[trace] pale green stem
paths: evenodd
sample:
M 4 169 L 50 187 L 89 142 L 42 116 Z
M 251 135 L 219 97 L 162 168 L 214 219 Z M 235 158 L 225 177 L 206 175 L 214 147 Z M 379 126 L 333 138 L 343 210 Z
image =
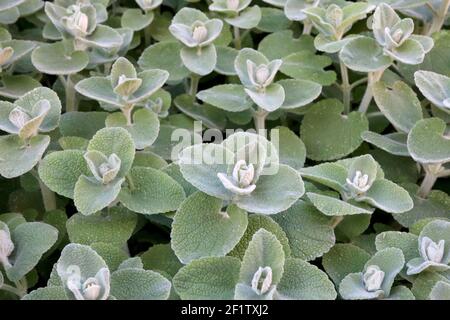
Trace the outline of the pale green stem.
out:
M 38 172 L 34 169 L 31 172 L 32 174 L 38 181 L 44 206 L 46 212 L 51 211 L 57 209 L 56 198 L 56 197 L 55 193 L 50 190 L 42 181 L 39 176 Z
M 345 216 L 334 216 L 330 221 L 330 226 L 334 229 L 343 221 L 344 217 Z
M 365 77 L 363 78 L 362 78 L 354 82 L 350 85 L 350 90 L 352 90 L 358 86 L 362 84 L 367 82 L 369 78 Z
M 151 24 L 148 25 L 148 26 L 144 28 L 144 44 L 146 48 L 151 45 L 151 31 L 150 26 L 151 28 Z
M 233 26 L 234 41 L 234 45 L 235 49 L 240 50 L 242 46 L 241 42 L 241 38 L 240 31 L 239 27 Z
M 266 111 L 260 108 L 258 110 L 253 113 L 254 122 L 256 131 L 261 134 L 263 132 L 261 131 L 265 129 L 265 120 L 267 116 L 269 113 Z
M 303 35 L 310 35 L 313 26 L 311 22 L 307 19 L 308 20 L 304 20 L 303 25 Z
M 190 78 L 190 82 L 189 95 L 192 95 L 190 96 L 195 97 L 198 91 L 198 87 L 200 78 L 201 77 L 195 74 L 192 74 Z
M 351 94 L 351 90 L 352 88 L 349 82 L 348 71 L 347 67 L 345 65 L 342 61 L 340 61 L 340 65 L 342 84 L 341 84 L 343 99 L 344 107 L 344 111 L 346 115 L 350 112 Z
M 24 292 L 21 290 L 17 288 L 7 284 L 3 284 L 0 288 L 0 290 L 2 290 L 7 291 L 16 295 L 21 298 L 25 295 L 26 295 L 26 291 Z
M 66 105 L 66 112 L 70 112 L 77 111 L 78 107 L 77 103 L 76 92 L 73 81 L 72 82 L 71 78 L 69 74 L 66 79 L 64 76 L 60 76 L 61 81 L 65 87 Z
M 132 124 L 132 113 L 134 106 L 133 104 L 126 104 L 125 106 L 121 108 L 121 110 L 125 117 L 126 118 L 127 126 L 131 126 Z
M 427 35 L 430 36 L 434 33 L 440 31 L 442 28 L 445 22 L 448 10 L 450 6 L 450 0 L 446 0 L 442 1 L 441 5 L 438 10 L 435 11 L 434 14 L 433 20 L 430 27 L 427 32 Z
M 376 82 L 380 80 L 384 72 L 384 68 L 383 70 L 374 72 L 369 72 L 368 77 L 368 81 L 365 93 L 363 97 L 359 106 L 358 111 L 362 113 L 366 113 L 369 106 L 372 100 L 373 96 L 373 86 Z
M 437 179 L 438 179 L 441 172 L 442 165 L 438 164 L 432 167 L 425 165 L 424 166 L 425 176 L 421 184 L 417 193 L 418 196 L 422 198 L 426 198 L 431 191 Z

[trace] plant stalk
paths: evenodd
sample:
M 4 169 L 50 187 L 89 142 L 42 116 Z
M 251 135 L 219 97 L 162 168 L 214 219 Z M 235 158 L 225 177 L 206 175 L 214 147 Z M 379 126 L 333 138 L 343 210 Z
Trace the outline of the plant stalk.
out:
M 65 86 L 66 104 L 66 112 L 70 112 L 77 111 L 78 107 L 77 103 L 76 92 L 73 81 L 72 82 L 71 77 L 69 74 L 63 83 L 64 83 Z
M 345 216 L 335 216 L 331 219 L 331 223 L 330 226 L 334 229 L 343 221 L 344 217 Z
M 265 120 L 267 116 L 269 113 L 266 111 L 260 108 L 258 110 L 254 112 L 253 116 L 254 120 L 255 128 L 258 133 L 263 135 L 265 134 L 262 134 L 265 129 Z
M 434 14 L 432 22 L 430 27 L 428 30 L 426 35 L 431 36 L 432 34 L 441 30 L 445 22 L 448 10 L 449 10 L 450 4 L 450 0 L 444 0 L 438 10 L 436 10 L 432 13 Z
M 0 290 L 2 290 L 7 291 L 16 295 L 21 298 L 25 295 L 26 295 L 26 292 L 24 292 L 21 290 L 17 288 L 7 284 L 3 284 L 0 288 Z
M 190 96 L 195 97 L 198 91 L 198 87 L 200 78 L 201 77 L 195 74 L 192 74 L 190 78 L 190 82 L 189 95 L 192 95 Z
M 348 114 L 351 110 L 351 104 L 350 106 L 351 100 L 351 92 L 352 88 L 349 82 L 348 70 L 344 63 L 341 60 L 340 63 L 341 77 L 342 83 L 341 85 L 343 98 L 344 110 L 345 114 Z
M 234 45 L 235 49 L 240 50 L 242 46 L 241 39 L 240 31 L 239 27 L 235 26 L 233 26 L 234 41 Z
M 310 34 L 312 30 L 313 25 L 312 24 L 309 20 L 305 20 L 303 24 L 303 29 L 302 34 L 305 35 L 310 35 Z
M 34 168 L 31 172 L 32 174 L 38 181 L 44 206 L 44 208 L 46 212 L 54 210 L 57 210 L 56 197 L 55 193 L 48 188 L 43 182 L 40 178 L 38 173 Z
M 127 126 L 131 126 L 132 124 L 132 113 L 134 106 L 133 104 L 126 104 L 125 106 L 121 108 L 121 110 L 125 117 L 126 118 Z
M 384 72 L 384 70 L 380 70 L 380 71 L 373 72 L 369 72 L 368 75 L 368 81 L 365 93 L 361 102 L 359 106 L 358 111 L 362 113 L 366 113 L 369 106 L 372 100 L 373 96 L 373 86 L 376 82 L 380 80 Z
M 422 198 L 426 198 L 428 196 L 432 189 L 436 181 L 439 177 L 439 175 L 441 171 L 442 165 L 438 164 L 439 165 L 433 165 L 432 170 L 430 166 L 424 165 L 425 176 L 421 184 L 417 193 L 418 196 Z

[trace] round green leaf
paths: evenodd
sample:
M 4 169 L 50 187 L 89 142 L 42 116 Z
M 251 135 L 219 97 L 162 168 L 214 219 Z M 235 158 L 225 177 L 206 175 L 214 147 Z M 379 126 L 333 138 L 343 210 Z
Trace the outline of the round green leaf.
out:
M 352 112 L 347 115 L 341 115 L 344 107 L 343 104 L 336 100 L 322 100 L 310 109 L 303 119 L 300 131 L 300 135 L 307 149 L 307 157 L 313 160 L 321 161 L 337 159 L 346 156 L 358 148 L 362 144 L 361 133 L 368 130 L 368 121 L 364 114 L 357 112 Z
M 170 75 L 168 81 L 180 81 L 189 75 L 189 70 L 184 65 L 179 54 L 182 46 L 179 42 L 164 41 L 155 44 L 145 49 L 138 61 L 139 67 L 145 70 L 152 69 L 158 69 L 167 70 Z
M 105 123 L 107 127 L 121 127 L 125 129 L 129 132 L 133 139 L 136 149 L 143 149 L 153 144 L 157 137 L 159 132 L 159 120 L 157 115 L 153 112 L 149 110 L 145 109 L 141 109 L 134 112 L 133 117 L 133 123 L 129 126 L 125 117 L 122 112 L 117 112 L 109 115 L 106 119 Z
M 68 235 L 71 242 L 89 245 L 96 242 L 103 242 L 113 244 L 120 246 L 125 244 L 131 236 L 137 223 L 137 219 L 136 215 L 123 208 L 116 207 L 109 209 L 107 214 L 101 213 L 88 216 L 85 216 L 78 213 L 72 216 L 67 222 L 66 226 Z
M 347 67 L 355 71 L 364 72 L 373 72 L 386 69 L 392 62 L 393 59 L 383 53 L 383 49 L 377 43 L 375 39 L 367 37 L 358 37 L 348 42 L 343 48 L 339 54 L 339 57 Z
M 201 76 L 207 75 L 213 71 L 216 65 L 217 59 L 217 53 L 214 45 L 207 45 L 209 46 L 202 47 L 200 53 L 197 48 L 191 48 L 183 47 L 180 52 L 180 56 L 184 66 L 192 72 Z
M 115 180 L 107 184 L 103 184 L 93 179 L 82 175 L 79 178 L 75 185 L 74 194 L 74 203 L 79 212 L 85 215 L 90 215 L 106 207 L 114 201 L 119 194 L 124 178 L 115 179 Z
M 407 133 L 412 129 L 416 122 L 422 119 L 422 107 L 415 93 L 406 83 L 398 81 L 394 83 L 393 86 L 386 86 L 386 84 L 380 81 L 375 84 L 373 88 L 373 92 L 375 100 L 379 108 L 385 116 L 397 129 Z
M 80 150 L 68 150 L 64 151 L 58 151 L 51 153 L 44 158 L 39 165 L 38 170 L 39 176 L 48 188 L 61 195 L 70 198 L 74 198 L 74 193 L 75 185 L 78 179 L 82 175 L 88 175 L 90 171 L 83 156 L 84 152 Z
M 253 102 L 249 98 L 246 93 L 242 85 L 234 84 L 225 84 L 219 85 L 206 90 L 201 91 L 197 94 L 197 98 L 216 107 L 227 111 L 234 112 L 239 112 L 251 108 Z
M 50 142 L 50 136 L 40 135 L 31 138 L 29 142 L 26 143 L 16 135 L 0 136 L 0 149 L 1 153 L 0 158 L 0 174 L 6 178 L 12 178 L 17 177 L 31 170 L 41 159 Z
M 118 198 L 123 205 L 133 211 L 145 214 L 163 213 L 177 209 L 185 198 L 185 194 L 183 189 L 177 182 L 164 172 L 152 168 L 136 167 L 131 169 L 127 177 L 127 186 L 123 188 Z
M 302 201 L 299 201 L 289 209 L 272 217 L 283 229 L 288 237 L 293 257 L 303 259 L 309 261 L 321 256 L 332 248 L 335 243 L 335 236 L 328 218 L 324 216 L 316 209 L 313 206 Z
M 171 239 L 171 244 L 173 249 L 181 262 L 185 264 L 195 259 L 213 256 L 224 256 L 237 244 L 243 235 L 247 227 L 247 213 L 233 205 L 229 206 L 226 211 L 222 211 L 222 200 L 207 195 L 203 193 L 197 192 L 186 199 L 176 213 L 172 226 Z
M 20 280 L 35 267 L 40 260 L 43 254 L 49 250 L 57 240 L 58 236 L 58 230 L 52 226 L 39 222 L 29 222 L 18 225 L 11 233 L 11 237 L 15 247 L 13 252 L 10 257 L 12 263 L 12 267 L 6 269 L 6 273 L 9 280 L 16 282 Z
M 370 257 L 369 253 L 358 247 L 352 244 L 346 244 L 337 244 L 328 252 L 323 256 L 322 261 L 325 270 L 337 287 L 345 276 L 349 274 L 361 271 Z
M 450 161 L 450 140 L 445 136 L 446 126 L 445 122 L 438 118 L 431 118 L 418 121 L 414 126 L 408 135 L 407 144 L 409 151 L 414 160 L 423 163 L 438 163 Z
M 149 270 L 135 269 L 128 268 L 115 271 L 111 276 L 111 295 L 120 300 L 167 300 L 170 294 L 171 284 L 169 280 L 168 280 L 158 273 Z
M 306 80 L 294 79 L 287 79 L 276 82 L 283 87 L 285 94 L 285 99 L 281 107 L 281 108 L 285 109 L 289 109 L 301 107 L 306 105 L 314 101 L 320 95 L 322 90 L 322 86 L 318 83 Z
M 239 276 L 240 263 L 239 259 L 231 257 L 208 257 L 193 261 L 184 267 L 177 273 L 173 279 L 173 285 L 176 291 L 183 300 L 209 300 L 213 299 L 218 300 L 232 300 L 234 297 L 234 292 Z
M 143 29 L 149 25 L 153 21 L 154 15 L 153 11 L 143 12 L 139 9 L 128 9 L 124 11 L 124 12 L 121 18 L 121 24 L 123 28 L 129 28 L 134 31 L 138 31 Z
M 41 72 L 54 75 L 65 75 L 77 73 L 84 69 L 89 64 L 89 58 L 87 53 L 83 51 L 75 51 L 71 53 L 67 53 L 64 45 L 61 41 L 56 43 L 48 44 L 42 44 L 32 52 L 31 59 L 34 66 Z
M 283 276 L 280 282 L 277 286 L 277 293 L 281 299 L 312 300 L 336 300 L 337 294 L 333 284 L 329 279 L 327 275 L 317 267 L 299 259 L 290 258 L 286 260 L 284 268 Z

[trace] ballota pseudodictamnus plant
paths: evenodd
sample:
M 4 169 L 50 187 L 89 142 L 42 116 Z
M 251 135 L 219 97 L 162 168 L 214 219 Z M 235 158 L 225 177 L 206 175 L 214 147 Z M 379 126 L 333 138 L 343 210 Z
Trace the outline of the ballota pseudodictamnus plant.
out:
M 450 61 L 449 0 L 135 0 L 0 0 L 0 299 L 53 300 L 174 299 L 450 299 Z

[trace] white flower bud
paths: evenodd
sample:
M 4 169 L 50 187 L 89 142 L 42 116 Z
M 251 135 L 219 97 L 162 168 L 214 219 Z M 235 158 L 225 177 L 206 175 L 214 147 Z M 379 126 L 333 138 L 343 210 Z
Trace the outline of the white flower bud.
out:
M 103 154 L 94 151 L 90 151 L 85 153 L 84 157 L 87 163 L 90 170 L 94 176 L 97 181 L 107 184 L 116 178 L 121 166 L 121 159 L 117 155 L 113 153 L 107 158 Z
M 362 172 L 357 170 L 354 176 L 351 181 L 348 177 L 346 181 L 348 185 L 356 190 L 358 194 L 362 194 L 366 192 L 370 189 L 371 185 L 369 182 L 369 176 L 366 174 L 362 174 Z
M 96 278 L 88 278 L 84 283 L 82 288 L 83 292 L 82 293 L 85 300 L 97 300 L 100 294 L 101 288 Z
M 272 284 L 272 271 L 271 267 L 266 266 L 265 268 L 259 267 L 258 269 L 255 273 L 252 280 L 251 285 L 253 291 L 259 295 L 262 295 L 268 292 Z
M 5 47 L 5 48 L 0 49 L 0 66 L 5 65 L 12 56 L 14 52 L 13 48 L 9 47 Z
M 226 1 L 227 7 L 227 9 L 235 11 L 238 9 L 240 3 L 239 0 L 228 0 Z
M 4 265 L 4 266 L 8 266 L 10 265 L 8 259 L 9 255 L 10 256 L 14 249 L 14 245 L 12 241 L 8 232 L 4 230 L 0 230 L 0 263 Z
M 375 265 L 372 265 L 367 267 L 366 271 L 363 276 L 363 282 L 365 287 L 367 291 L 371 292 L 375 291 L 380 290 L 382 284 L 385 276 L 385 274 L 379 267 Z
M 73 35 L 77 37 L 85 36 L 87 33 L 88 28 L 89 24 L 89 19 L 87 15 L 85 13 L 81 12 L 81 9 L 79 5 L 73 5 L 68 8 L 68 11 L 73 13 L 69 16 L 70 17 L 65 18 L 66 23 L 66 27 L 70 30 Z
M 429 261 L 436 263 L 441 263 L 444 255 L 445 240 L 441 240 L 437 243 L 435 242 L 431 239 L 426 236 L 422 238 L 420 245 L 420 249 L 421 255 L 424 260 Z
M 15 107 L 9 114 L 9 121 L 13 124 L 19 129 L 21 129 L 27 122 L 31 120 L 31 118 L 26 111 L 19 107 Z
M 245 188 L 249 186 L 253 181 L 255 174 L 255 172 L 253 164 L 246 165 L 248 164 L 244 160 L 240 160 L 238 161 L 237 161 L 234 167 L 232 176 L 237 183 L 239 187 Z
M 198 25 L 193 28 L 192 36 L 195 41 L 199 44 L 206 40 L 207 38 L 208 32 L 207 28 L 203 25 Z
M 259 65 L 256 70 L 255 75 L 256 82 L 261 85 L 265 85 L 264 84 L 270 76 L 270 71 L 267 65 L 263 64 L 261 65 Z

